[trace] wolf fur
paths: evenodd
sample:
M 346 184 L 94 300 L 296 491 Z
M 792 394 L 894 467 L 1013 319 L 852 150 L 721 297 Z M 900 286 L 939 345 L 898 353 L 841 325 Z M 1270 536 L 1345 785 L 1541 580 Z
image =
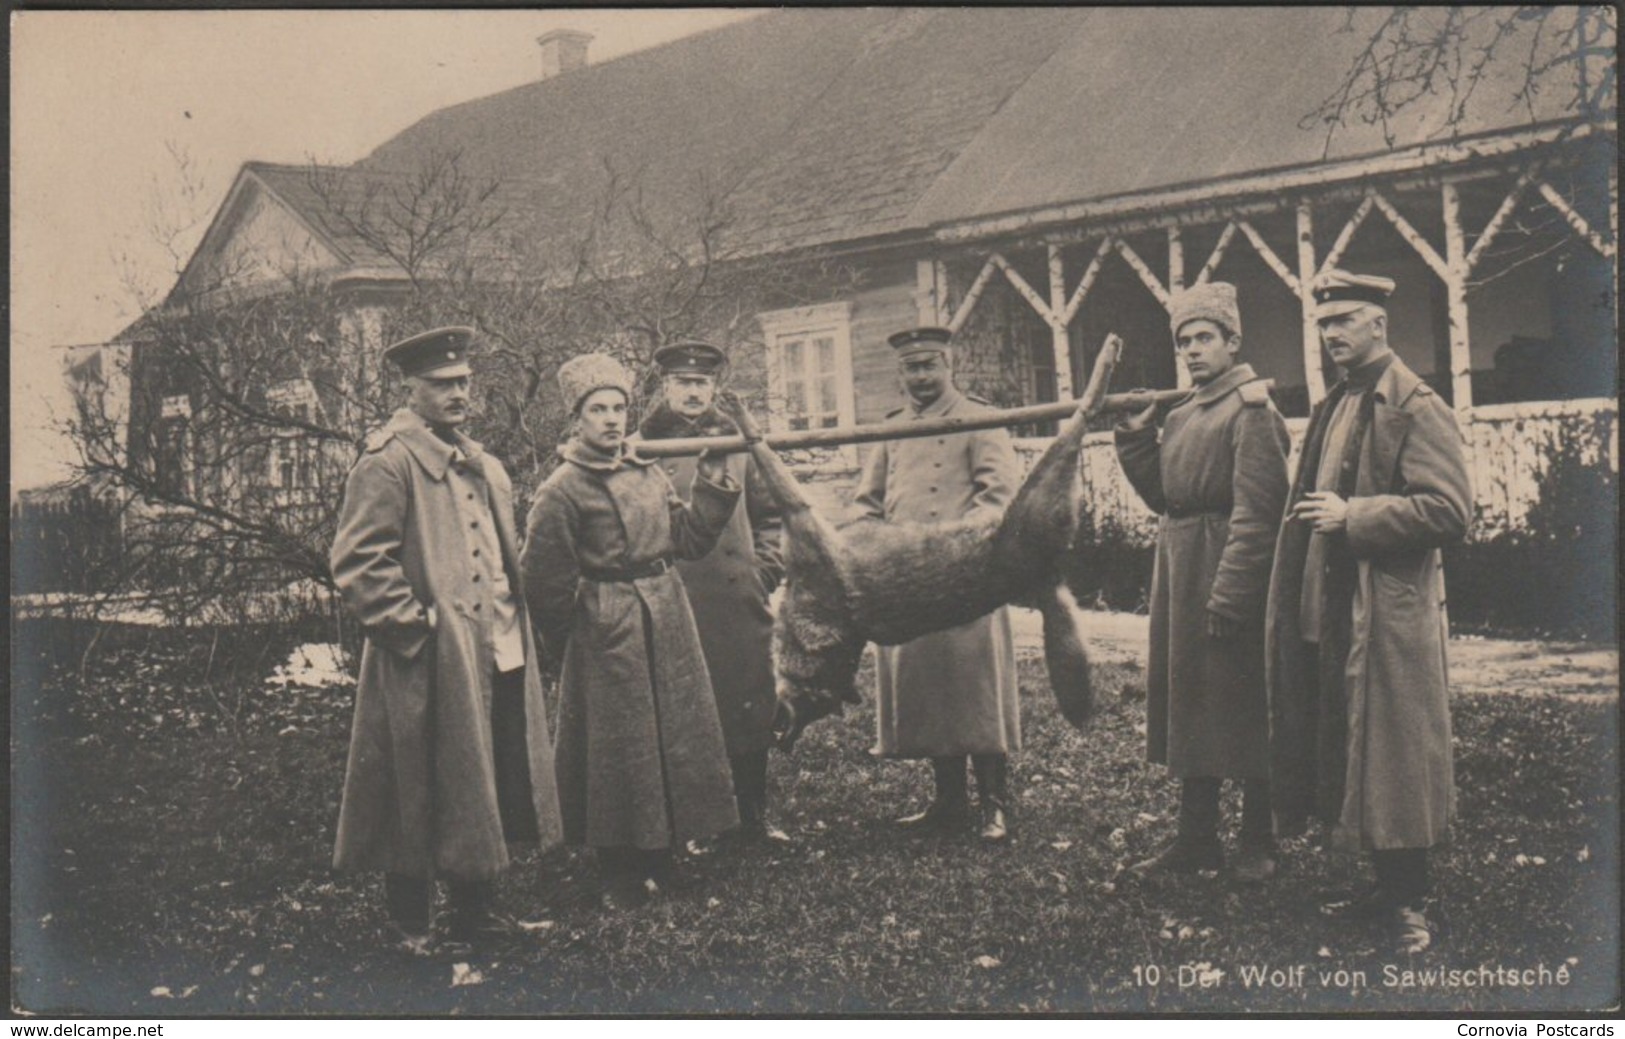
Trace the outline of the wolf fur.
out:
M 1075 620 L 1075 601 L 1062 582 L 1063 562 L 1077 532 L 1084 419 L 1079 415 L 1039 459 L 1003 516 L 932 525 L 862 520 L 837 528 L 811 510 L 788 468 L 762 443 L 752 447 L 769 489 L 781 506 L 789 539 L 786 587 L 775 621 L 774 650 L 777 691 L 782 713 L 781 743 L 789 745 L 807 723 L 860 701 L 853 681 L 866 642 L 893 645 L 961 625 L 1008 604 L 1031 606 L 1043 613 L 1047 668 L 1063 715 L 1076 726 L 1084 725 L 1093 709 L 1088 662 Z
M 1003 516 L 932 525 L 861 520 L 838 529 L 814 512 L 789 468 L 760 438 L 753 419 L 741 409 L 737 416 L 766 487 L 781 507 L 788 540 L 785 590 L 775 619 L 773 643 L 779 716 L 775 727 L 781 747 L 788 749 L 808 723 L 860 702 L 854 679 L 866 642 L 895 645 L 967 623 L 1009 603 L 1031 607 L 1042 613 L 1046 666 L 1061 713 L 1073 726 L 1083 727 L 1093 712 L 1093 693 L 1077 603 L 1063 579 L 1079 528 L 1082 494 L 1081 452 L 1088 417 L 1099 407 L 1122 343 L 1111 335 L 1099 354 L 1076 413 L 1035 464 Z

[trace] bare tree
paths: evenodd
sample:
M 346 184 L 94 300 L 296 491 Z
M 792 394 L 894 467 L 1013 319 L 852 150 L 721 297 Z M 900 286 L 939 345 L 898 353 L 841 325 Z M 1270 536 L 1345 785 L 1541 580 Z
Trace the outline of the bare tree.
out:
M 223 254 L 207 270 L 188 260 L 186 279 L 120 338 L 129 346 L 115 379 L 128 383 L 127 405 L 113 406 L 105 385 L 81 384 L 70 432 L 80 447 L 82 474 L 121 491 L 127 506 L 122 564 L 102 577 L 109 588 L 141 587 L 175 618 L 190 618 L 225 604 L 267 603 L 273 590 L 331 588 L 327 557 L 343 483 L 360 441 L 402 402 L 401 388 L 377 354 L 382 344 L 436 324 L 465 323 L 478 328 L 487 347 L 477 361 L 479 409 L 469 431 L 503 459 L 525 492 L 549 471 L 567 421 L 553 388 L 558 364 L 587 349 L 607 349 L 644 368 L 656 347 L 681 336 L 706 335 L 734 353 L 760 398 L 754 313 L 837 294 L 852 282 L 843 267 L 821 256 L 754 262 L 728 253 L 728 203 L 722 192 L 700 191 L 681 212 L 650 205 L 639 179 L 606 166 L 601 189 L 588 205 L 547 210 L 535 185 L 476 178 L 457 155 L 439 155 L 404 173 L 310 165 L 300 186 L 323 233 L 387 276 L 387 291 L 352 289 L 298 255 Z
M 1494 106 L 1496 116 L 1520 107 L 1530 121 L 1559 114 L 1595 121 L 1613 112 L 1617 104 L 1617 9 L 1610 5 L 1518 5 L 1496 6 L 1436 5 L 1371 8 L 1349 7 L 1342 31 L 1364 41 L 1334 90 L 1301 122 L 1305 128 L 1325 127 L 1328 152 L 1337 130 L 1356 125 L 1379 125 L 1389 146 L 1395 144 L 1397 116 L 1425 100 L 1449 102 L 1434 133 L 1445 138 L 1461 132 L 1474 105 Z

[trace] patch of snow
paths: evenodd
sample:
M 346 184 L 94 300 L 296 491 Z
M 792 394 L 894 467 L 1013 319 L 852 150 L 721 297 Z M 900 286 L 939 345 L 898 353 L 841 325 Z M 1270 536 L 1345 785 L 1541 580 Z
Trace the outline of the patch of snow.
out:
M 352 679 L 341 647 L 335 643 L 306 643 L 297 647 L 291 652 L 287 662 L 275 668 L 265 681 L 269 685 L 314 688 L 348 684 Z

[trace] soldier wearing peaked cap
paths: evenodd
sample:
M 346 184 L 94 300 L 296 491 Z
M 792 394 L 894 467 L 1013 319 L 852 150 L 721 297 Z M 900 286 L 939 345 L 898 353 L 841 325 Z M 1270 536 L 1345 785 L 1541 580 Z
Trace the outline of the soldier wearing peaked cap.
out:
M 519 549 L 514 527 L 511 483 L 501 464 L 461 431 L 469 416 L 471 328 L 443 328 L 397 343 L 384 354 L 407 377 L 408 401 L 382 429 L 371 435 L 347 480 L 331 561 L 336 584 L 366 635 L 335 852 L 336 868 L 383 871 L 393 944 L 414 956 L 430 951 L 434 879 L 448 880 L 452 910 L 448 946 L 462 946 L 513 928 L 493 907 L 494 881 L 508 863 L 507 841 L 557 844 L 561 826 L 537 657 L 519 584 Z
M 1160 515 L 1150 605 L 1150 650 L 1147 671 L 1147 758 L 1164 765 L 1181 781 L 1177 836 L 1158 855 L 1133 867 L 1137 875 L 1221 868 L 1223 857 L 1218 827 L 1221 782 L 1225 777 L 1242 782 L 1244 791 L 1237 877 L 1257 883 L 1275 873 L 1269 798 L 1263 620 L 1273 547 L 1286 495 L 1289 439 L 1285 424 L 1250 365 L 1238 362 L 1242 330 L 1236 292 L 1231 284 L 1210 281 L 1176 294 L 1169 305 L 1175 352 L 1188 371 L 1195 391 L 1168 413 L 1159 437 L 1152 407 L 1116 428 L 1116 448 L 1125 474 L 1146 504 Z
M 747 839 L 789 839 L 768 821 L 768 751 L 773 742 L 774 677 L 771 650 L 772 626 L 769 599 L 783 576 L 781 514 L 747 453 L 726 457 L 727 474 L 742 488 L 742 502 L 723 531 L 716 548 L 702 559 L 681 561 L 678 565 L 694 614 L 711 679 L 725 739 L 743 835 Z M 735 422 L 715 406 L 719 382 L 727 366 L 727 356 L 716 346 L 696 340 L 663 345 L 652 358 L 662 378 L 662 399 L 640 425 L 638 437 L 645 440 L 730 435 L 738 432 Z M 681 495 L 692 484 L 697 464 L 693 458 L 669 458 L 659 463 Z
M 1020 748 L 1019 703 L 1009 614 L 1004 608 L 955 629 L 926 636 L 900 646 L 877 648 L 877 752 L 888 757 L 932 759 L 935 794 L 925 811 L 898 820 L 906 828 L 936 830 L 960 828 L 969 821 L 967 757 L 975 774 L 981 811 L 980 834 L 985 841 L 1006 841 L 1009 827 L 1008 755 Z M 890 522 L 945 524 L 987 512 L 1002 513 L 1014 495 L 1021 473 L 1009 435 L 1003 428 L 879 443 L 866 460 L 853 504 L 859 515 Z M 926 420 L 988 411 L 988 405 L 964 394 L 954 385 L 951 333 L 942 327 L 908 329 L 890 337 L 909 404 L 886 417 Z
M 738 825 L 738 815 L 711 678 L 676 561 L 700 559 L 713 549 L 733 513 L 740 492 L 720 457 L 702 459 L 696 466 L 686 502 L 652 460 L 641 458 L 625 441 L 631 377 L 615 358 L 589 353 L 565 362 L 557 376 L 575 424 L 572 438 L 560 448 L 562 463 L 539 489 L 530 510 L 521 562 L 525 591 L 549 660 L 561 666 L 556 759 L 566 841 L 595 848 L 609 907 L 634 906 L 660 887 L 673 846 L 713 837 Z
M 1398 954 L 1422 953 L 1434 942 L 1436 917 L 1429 905 L 1428 848 L 1444 838 L 1455 810 L 1446 666 L 1447 626 L 1441 548 L 1464 538 L 1474 503 L 1459 430 L 1449 408 L 1389 347 L 1387 300 L 1396 285 L 1388 278 L 1331 270 L 1312 285 L 1321 340 L 1343 375 L 1312 412 L 1273 563 L 1266 625 L 1272 768 L 1278 824 L 1284 832 L 1300 831 L 1308 815 L 1322 819 L 1339 845 L 1372 854 L 1377 885 L 1323 906 L 1328 915 L 1385 918 Z

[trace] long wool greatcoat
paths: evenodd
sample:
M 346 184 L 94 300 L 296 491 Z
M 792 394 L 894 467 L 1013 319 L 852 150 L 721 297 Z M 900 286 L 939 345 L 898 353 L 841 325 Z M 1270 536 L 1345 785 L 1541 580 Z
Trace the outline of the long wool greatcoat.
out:
M 1446 660 L 1447 622 L 1441 547 L 1465 537 L 1473 501 L 1460 432 L 1448 406 L 1396 357 L 1366 397 L 1366 411 L 1357 418 L 1340 466 L 1340 490 L 1349 503 L 1346 536 L 1333 539 L 1328 555 L 1318 655 L 1300 636 L 1300 601 L 1311 526 L 1296 520 L 1282 524 L 1271 581 L 1266 628 L 1271 719 L 1272 797 L 1281 832 L 1300 832 L 1308 814 L 1320 815 L 1343 848 L 1385 849 L 1429 847 L 1443 838 L 1455 810 Z M 1339 382 L 1313 412 L 1289 505 L 1313 489 L 1328 422 L 1347 385 Z
M 1167 415 L 1159 444 L 1155 427 L 1116 431 L 1117 451 L 1126 476 L 1147 505 L 1160 516 L 1150 603 L 1150 646 L 1147 672 L 1148 760 L 1167 765 L 1174 776 L 1260 778 L 1268 776 L 1268 726 L 1263 653 L 1263 622 L 1273 550 L 1288 488 L 1287 459 L 1290 442 L 1285 424 L 1249 365 L 1239 364 L 1203 387 Z M 1241 631 L 1231 638 L 1209 638 L 1204 627 L 1209 610 L 1241 623 Z
M 902 758 L 1012 752 L 1020 747 L 1019 704 L 1011 626 L 1007 609 L 1003 608 L 952 630 L 930 634 L 897 647 L 877 647 L 877 709 L 878 751 L 884 755 Z M 867 458 L 853 503 L 859 514 L 888 521 L 932 524 L 952 522 L 988 511 L 1003 513 L 1020 481 L 1020 467 L 1007 431 L 995 429 L 879 443 Z M 938 400 L 921 410 L 902 409 L 887 416 L 923 419 L 969 415 L 990 409 L 950 386 Z
M 414 413 L 404 408 L 365 443 L 364 452 L 348 476 L 331 563 L 337 586 L 364 628 L 365 640 L 334 860 L 336 868 L 384 871 L 422 877 L 445 874 L 471 880 L 493 878 L 509 862 L 498 807 L 497 782 L 528 782 L 534 827 L 526 820 L 510 835 L 552 846 L 561 838 L 560 816 L 537 657 L 520 604 L 526 663 L 524 681 L 525 760 L 507 760 L 494 751 L 491 715 L 493 658 L 491 582 L 483 580 L 472 524 L 494 521 L 511 587 L 518 593 L 520 572 L 510 481 L 501 464 L 468 437 L 456 436 L 463 461 Z M 447 473 L 452 464 L 464 465 L 472 483 L 485 485 L 488 511 L 457 497 Z
M 694 616 L 712 684 L 728 754 L 736 756 L 768 750 L 774 742 L 771 725 L 776 701 L 771 651 L 772 627 L 769 598 L 783 576 L 781 511 L 767 491 L 748 453 L 727 456 L 729 477 L 742 488 L 742 507 L 734 510 L 713 551 L 700 559 L 681 561 L 678 566 Z M 662 405 L 640 426 L 641 437 L 648 439 L 727 435 L 738 431 L 732 422 L 714 411 L 691 422 Z M 698 460 L 691 457 L 665 458 L 660 464 L 679 494 L 693 483 Z
M 555 757 L 566 841 L 597 847 L 663 848 L 726 831 L 738 822 L 731 776 L 708 671 L 683 583 L 675 568 L 629 580 L 608 579 L 605 573 L 671 558 L 697 559 L 711 550 L 733 511 L 739 491 L 695 478 L 691 504 L 685 504 L 660 470 L 628 450 L 607 458 L 573 440 L 560 450 L 565 462 L 539 488 L 529 515 L 522 562 L 524 589 L 550 661 L 563 661 Z

